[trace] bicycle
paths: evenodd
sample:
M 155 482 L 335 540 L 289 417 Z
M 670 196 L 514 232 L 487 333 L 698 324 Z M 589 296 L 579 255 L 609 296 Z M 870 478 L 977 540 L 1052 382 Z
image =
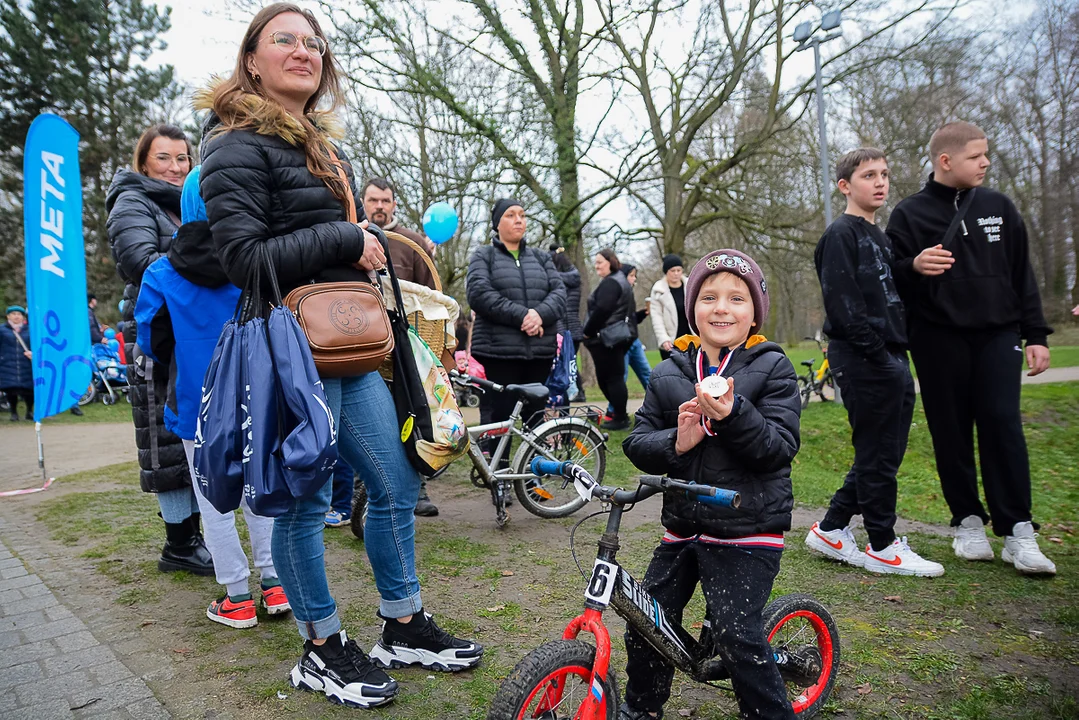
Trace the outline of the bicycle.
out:
M 729 678 L 729 673 L 715 651 L 712 626 L 706 617 L 699 639 L 668 619 L 656 600 L 617 562 L 618 536 L 623 513 L 633 504 L 660 492 L 679 492 L 694 495 L 702 502 L 737 508 L 741 501 L 737 492 L 659 476 L 641 475 L 638 489 L 631 491 L 602 486 L 581 468 L 568 462 L 558 463 L 536 458 L 531 465 L 536 474 L 559 475 L 571 482 L 583 500 L 597 499 L 610 506 L 608 521 L 585 593 L 585 611 L 570 622 L 560 640 L 545 644 L 522 659 L 498 689 L 487 720 L 538 718 L 545 720 L 615 720 L 619 711 L 619 694 L 614 674 L 610 670 L 611 650 L 609 634 L 601 616 L 609 606 L 672 664 L 696 681 L 721 688 L 713 682 Z M 764 609 L 765 628 L 797 718 L 810 718 L 827 702 L 833 688 L 840 661 L 840 639 L 834 620 L 824 606 L 805 593 L 777 597 Z M 577 639 L 581 632 L 591 633 L 596 638 L 596 647 Z
M 803 339 L 815 341 L 824 358 L 820 368 L 814 370 L 815 358 L 803 361 L 799 363 L 807 368 L 806 374 L 797 378 L 803 409 L 807 408 L 814 392 L 818 395 L 822 401 L 827 402 L 833 400 L 835 396 L 835 383 L 834 376 L 831 370 L 827 355 L 827 349 L 818 338 L 807 337 Z M 825 395 L 826 389 L 830 390 L 831 397 Z
M 549 395 L 549 388 L 539 383 L 503 385 L 450 371 L 451 381 L 458 387 L 467 387 L 485 392 L 508 393 L 517 396 L 516 404 L 509 418 L 503 421 L 467 427 L 471 441 L 468 455 L 473 465 L 471 478 L 474 485 L 490 491 L 496 511 L 496 522 L 501 529 L 509 522 L 506 504 L 510 482 L 518 500 L 527 511 L 539 517 L 548 519 L 570 516 L 586 503 L 562 482 L 548 483 L 544 476 L 537 476 L 529 471 L 531 461 L 539 456 L 548 460 L 572 461 L 584 464 L 596 477 L 602 477 L 606 467 L 606 442 L 608 436 L 584 418 L 570 414 L 545 419 L 532 427 L 520 427 L 521 413 L 526 403 L 544 403 Z M 499 468 L 514 436 L 521 442 L 507 468 Z M 500 438 L 489 458 L 480 447 L 480 442 Z
M 529 471 L 530 463 L 537 457 L 553 460 L 570 460 L 584 464 L 595 477 L 602 477 L 606 467 L 606 443 L 608 436 L 585 418 L 571 414 L 549 418 L 531 427 L 520 427 L 521 413 L 526 403 L 545 402 L 549 394 L 548 387 L 538 383 L 505 386 L 450 370 L 449 376 L 457 391 L 508 392 L 518 398 L 510 417 L 503 421 L 467 427 L 471 442 L 467 453 L 472 463 L 471 480 L 475 486 L 490 491 L 499 529 L 510 521 L 506 508 L 510 483 L 519 502 L 528 512 L 545 519 L 567 517 L 583 507 L 585 502 L 563 482 L 549 483 Z M 354 497 L 351 530 L 362 541 L 366 515 L 366 502 L 360 502 L 360 484 Z M 499 468 L 514 436 L 521 441 L 507 467 Z M 480 441 L 500 438 L 489 458 L 481 448 Z M 576 408 L 572 412 L 596 414 L 595 408 Z

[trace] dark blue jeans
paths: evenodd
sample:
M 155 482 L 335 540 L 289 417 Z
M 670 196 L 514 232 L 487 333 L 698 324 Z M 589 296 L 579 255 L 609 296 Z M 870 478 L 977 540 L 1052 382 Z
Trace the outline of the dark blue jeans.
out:
M 332 492 L 331 509 L 346 516 L 350 515 L 354 491 L 355 477 L 354 469 L 340 457 L 335 468 L 332 483 Z

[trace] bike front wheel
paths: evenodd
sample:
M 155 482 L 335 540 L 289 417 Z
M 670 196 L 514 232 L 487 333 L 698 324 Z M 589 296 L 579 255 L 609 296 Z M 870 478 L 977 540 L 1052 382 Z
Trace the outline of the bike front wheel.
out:
M 840 641 L 837 627 L 829 612 L 820 602 L 805 594 L 792 594 L 777 598 L 767 605 L 763 613 L 765 631 L 784 679 L 795 716 L 800 719 L 813 718 L 827 701 L 833 689 L 840 662 Z
M 514 473 L 519 474 L 529 473 L 532 460 L 538 455 L 555 461 L 570 461 L 584 468 L 597 482 L 601 482 L 605 469 L 605 458 L 606 448 L 602 437 L 587 424 L 565 420 L 558 420 L 539 431 L 532 439 L 543 451 L 524 443 L 514 459 Z M 577 493 L 572 483 L 566 484 L 562 477 L 544 476 L 515 479 L 514 484 L 515 492 L 521 504 L 527 511 L 539 517 L 548 519 L 566 517 L 583 507 L 585 501 Z
M 533 718 L 548 720 L 570 720 L 577 717 L 577 713 L 587 697 L 597 691 L 602 695 L 597 716 L 588 720 L 615 720 L 618 712 L 619 698 L 615 677 L 608 668 L 607 677 L 600 680 L 598 689 L 591 688 L 591 677 L 596 651 L 593 646 L 579 640 L 559 640 L 539 647 L 519 662 L 512 672 L 503 682 L 495 696 L 487 720 L 523 720 Z
M 801 405 L 803 410 L 807 408 L 813 393 L 813 384 L 811 380 L 806 377 L 798 377 L 797 382 L 801 399 Z

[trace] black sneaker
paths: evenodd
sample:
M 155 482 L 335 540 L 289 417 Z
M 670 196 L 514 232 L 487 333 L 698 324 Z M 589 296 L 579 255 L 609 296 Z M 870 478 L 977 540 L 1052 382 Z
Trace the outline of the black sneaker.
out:
M 392 701 L 398 692 L 398 684 L 372 662 L 353 640 L 347 639 L 345 631 L 341 630 L 338 634 L 332 636 L 320 647 L 309 641 L 305 641 L 303 655 L 291 672 L 290 683 L 294 688 L 315 692 L 322 692 L 333 702 L 351 707 L 370 708 L 384 705 Z
M 427 669 L 448 672 L 455 672 L 473 667 L 480 662 L 484 648 L 477 643 L 458 639 L 438 627 L 431 615 L 421 610 L 408 624 L 385 618 L 382 637 L 371 651 L 371 659 L 385 667 L 401 667 L 418 664 Z
M 627 703 L 623 703 L 620 707 L 618 720 L 662 720 L 663 714 L 661 710 L 656 716 L 651 715 L 647 712 L 634 709 Z

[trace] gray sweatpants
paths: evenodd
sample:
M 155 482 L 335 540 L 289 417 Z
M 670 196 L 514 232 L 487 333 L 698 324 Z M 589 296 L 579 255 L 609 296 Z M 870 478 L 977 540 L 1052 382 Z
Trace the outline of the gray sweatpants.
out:
M 203 495 L 197 483 L 193 483 L 195 494 L 201 513 L 206 545 L 212 556 L 217 583 L 225 586 L 230 597 L 249 593 L 247 578 L 251 575 L 247 557 L 241 545 L 235 524 L 235 512 L 219 513 Z M 248 529 L 255 565 L 260 571 L 262 580 L 278 578 L 271 555 L 271 540 L 274 518 L 255 515 L 244 498 L 241 505 Z M 192 477 L 196 477 L 193 462 L 194 440 L 182 440 Z

